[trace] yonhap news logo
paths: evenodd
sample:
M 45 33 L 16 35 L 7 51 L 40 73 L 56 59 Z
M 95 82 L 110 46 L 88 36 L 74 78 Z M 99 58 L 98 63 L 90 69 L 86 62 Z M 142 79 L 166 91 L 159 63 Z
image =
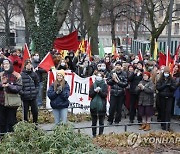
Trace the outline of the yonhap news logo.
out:
M 128 137 L 127 141 L 129 146 L 132 146 L 134 149 L 134 147 L 138 147 L 142 142 L 146 144 L 176 144 L 180 143 L 180 137 L 172 136 L 162 137 L 156 136 L 158 137 L 154 136 L 151 136 L 143 137 L 139 134 L 133 133 L 131 133 Z

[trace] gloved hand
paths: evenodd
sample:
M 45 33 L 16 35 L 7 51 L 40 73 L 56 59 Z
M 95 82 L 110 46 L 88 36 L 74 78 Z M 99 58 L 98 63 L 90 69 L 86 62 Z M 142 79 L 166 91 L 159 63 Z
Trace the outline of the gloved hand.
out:
M 57 88 L 56 93 L 59 94 L 62 92 L 62 87 L 60 86 L 58 87 Z

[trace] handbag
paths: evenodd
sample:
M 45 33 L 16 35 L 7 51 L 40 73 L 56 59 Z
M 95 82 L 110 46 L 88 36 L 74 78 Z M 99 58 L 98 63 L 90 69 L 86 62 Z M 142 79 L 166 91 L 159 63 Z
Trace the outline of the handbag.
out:
M 5 102 L 4 106 L 11 107 L 17 107 L 21 106 L 21 99 L 19 94 L 13 94 L 7 93 L 5 92 L 4 94 L 5 98 Z

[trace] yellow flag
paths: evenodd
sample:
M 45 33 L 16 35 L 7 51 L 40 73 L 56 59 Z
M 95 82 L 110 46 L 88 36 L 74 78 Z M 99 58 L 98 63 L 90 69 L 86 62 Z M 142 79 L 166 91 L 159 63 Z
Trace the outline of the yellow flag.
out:
M 80 49 L 82 53 L 85 53 L 85 40 L 83 38 L 79 46 L 79 50 Z
M 154 60 L 157 60 L 157 56 L 158 50 L 157 52 L 158 48 L 158 45 L 155 39 L 155 45 L 153 57 Z

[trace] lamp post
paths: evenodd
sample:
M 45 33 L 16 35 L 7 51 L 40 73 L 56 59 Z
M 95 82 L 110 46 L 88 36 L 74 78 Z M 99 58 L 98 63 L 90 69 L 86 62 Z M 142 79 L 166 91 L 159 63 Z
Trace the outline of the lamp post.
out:
M 128 54 L 128 46 L 129 34 L 127 32 L 126 37 L 126 54 Z

